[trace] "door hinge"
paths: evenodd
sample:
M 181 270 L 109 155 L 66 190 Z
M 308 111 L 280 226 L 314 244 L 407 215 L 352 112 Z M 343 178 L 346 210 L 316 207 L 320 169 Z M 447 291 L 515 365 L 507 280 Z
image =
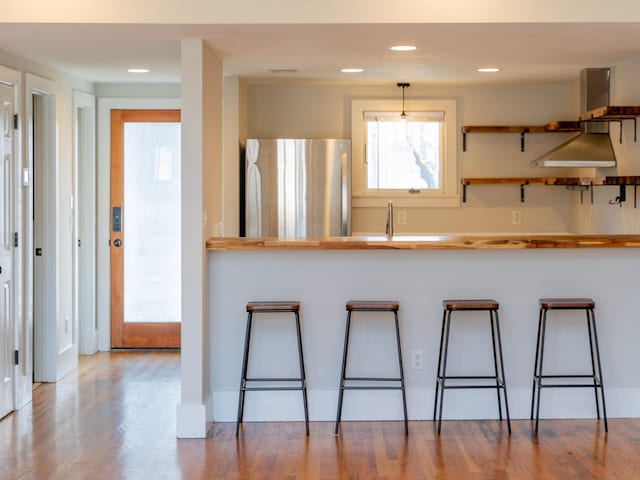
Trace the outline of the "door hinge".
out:
M 18 247 L 18 232 L 14 232 L 14 247 Z
M 15 365 L 19 365 L 19 350 L 15 350 L 14 353 L 14 363 Z
M 18 129 L 18 115 L 16 112 L 13 117 L 13 127 L 14 129 Z

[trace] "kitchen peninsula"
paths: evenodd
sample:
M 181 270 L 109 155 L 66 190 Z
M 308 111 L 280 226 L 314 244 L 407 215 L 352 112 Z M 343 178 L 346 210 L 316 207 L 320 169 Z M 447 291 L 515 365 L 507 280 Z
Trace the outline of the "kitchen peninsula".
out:
M 495 235 L 437 236 L 345 237 L 294 239 L 256 238 L 212 238 L 207 242 L 209 359 L 212 421 L 233 421 L 235 417 L 247 301 L 256 300 L 301 300 L 302 329 L 308 381 L 310 420 L 334 420 L 347 299 L 400 301 L 400 319 L 407 388 L 408 413 L 411 420 L 431 419 L 443 298 L 493 298 L 499 301 L 506 377 L 513 419 L 529 418 L 539 297 L 592 297 L 595 301 L 609 417 L 640 417 L 640 351 L 635 344 L 640 336 L 640 295 L 636 294 L 640 264 L 640 235 Z M 590 371 L 587 335 L 583 315 L 569 313 L 550 323 L 544 368 L 580 372 Z M 375 318 L 362 323 L 350 368 L 362 374 L 393 374 L 393 343 L 388 343 L 387 324 Z M 490 364 L 490 338 L 482 321 L 470 316 L 467 324 L 452 337 L 450 372 L 483 374 L 482 367 Z M 256 325 L 254 375 L 280 368 L 296 368 L 294 332 L 286 322 L 275 327 Z M 247 400 L 245 420 L 302 420 L 302 408 L 298 392 L 256 392 Z M 400 419 L 402 414 L 396 391 L 371 393 L 353 392 L 345 402 L 342 419 Z M 554 418 L 594 417 L 593 392 L 588 389 L 555 389 L 544 391 L 541 417 Z M 496 418 L 495 391 L 449 391 L 444 418 Z M 413 352 L 424 353 L 423 369 L 412 365 Z

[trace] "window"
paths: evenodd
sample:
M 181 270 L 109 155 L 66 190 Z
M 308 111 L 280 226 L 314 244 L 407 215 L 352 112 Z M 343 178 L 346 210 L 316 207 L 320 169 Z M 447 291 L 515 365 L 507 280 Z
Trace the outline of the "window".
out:
M 417 193 L 423 189 L 440 190 L 443 135 L 444 112 L 431 112 L 409 113 L 402 120 L 397 113 L 365 112 L 364 117 L 366 133 L 366 146 L 367 190 L 403 190 Z
M 457 192 L 456 100 L 412 100 L 405 120 L 401 118 L 398 102 L 390 100 L 354 100 L 352 104 L 353 172 L 353 206 L 384 206 L 391 198 L 397 205 L 412 206 L 460 206 Z

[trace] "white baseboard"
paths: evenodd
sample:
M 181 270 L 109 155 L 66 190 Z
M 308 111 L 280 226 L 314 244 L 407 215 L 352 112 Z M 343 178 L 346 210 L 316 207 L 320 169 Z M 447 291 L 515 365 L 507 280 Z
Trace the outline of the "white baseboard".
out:
M 304 419 L 301 391 L 252 391 L 246 393 L 244 421 L 299 421 Z M 342 419 L 346 421 L 353 420 L 402 420 L 402 403 L 399 391 L 346 391 L 344 396 Z M 592 388 L 573 389 L 543 389 L 540 413 L 541 418 L 596 418 L 595 398 Z M 498 417 L 496 390 L 446 390 L 443 419 L 494 419 Z M 640 417 L 640 388 L 605 388 L 607 415 L 611 418 L 621 418 Z M 309 417 L 311 421 L 335 421 L 338 394 L 337 390 L 308 390 Z M 410 420 L 431 420 L 433 415 L 434 389 L 407 389 L 408 416 Z M 238 391 L 213 391 L 213 416 L 207 416 L 209 421 L 228 422 L 236 420 L 238 404 Z M 529 419 L 531 404 L 531 388 L 508 389 L 510 413 L 511 419 Z

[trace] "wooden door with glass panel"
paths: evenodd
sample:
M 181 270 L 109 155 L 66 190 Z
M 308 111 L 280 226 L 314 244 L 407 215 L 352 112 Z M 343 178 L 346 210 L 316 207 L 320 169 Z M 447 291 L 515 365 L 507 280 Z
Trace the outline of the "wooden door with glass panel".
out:
M 180 346 L 181 285 L 180 212 L 180 110 L 111 110 L 111 191 L 110 224 L 111 306 L 111 344 L 113 348 L 159 348 Z

